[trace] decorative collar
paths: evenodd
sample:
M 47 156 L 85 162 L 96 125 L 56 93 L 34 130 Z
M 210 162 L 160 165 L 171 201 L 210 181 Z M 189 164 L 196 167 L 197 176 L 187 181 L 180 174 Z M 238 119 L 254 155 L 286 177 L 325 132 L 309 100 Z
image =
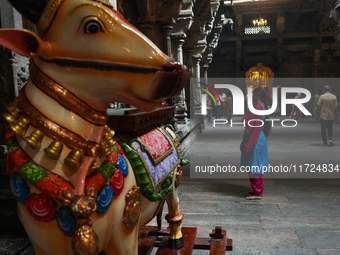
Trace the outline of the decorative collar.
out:
M 30 77 L 33 83 L 41 90 L 48 95 L 53 98 L 66 108 L 70 109 L 82 118 L 91 123 L 99 126 L 106 125 L 108 118 L 107 112 L 100 112 L 95 110 L 78 98 L 73 94 L 60 85 L 45 74 L 32 62 L 30 66 Z

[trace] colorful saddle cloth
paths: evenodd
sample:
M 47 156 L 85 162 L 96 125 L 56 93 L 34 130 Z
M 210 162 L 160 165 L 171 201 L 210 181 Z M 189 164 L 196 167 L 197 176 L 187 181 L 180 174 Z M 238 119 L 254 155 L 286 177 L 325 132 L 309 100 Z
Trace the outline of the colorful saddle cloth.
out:
M 122 147 L 134 170 L 138 186 L 140 187 L 143 195 L 151 201 L 156 201 L 160 199 L 164 199 L 165 195 L 173 189 L 172 184 L 172 174 L 176 169 L 176 167 L 182 162 L 182 157 L 179 149 L 176 144 L 174 135 L 167 132 L 165 128 L 161 127 L 158 127 L 143 133 L 136 136 L 132 136 L 127 134 L 121 135 L 117 140 Z
M 180 160 L 172 140 L 163 128 L 157 128 L 141 136 L 136 140 L 131 143 L 132 147 L 135 149 L 142 159 L 145 165 L 149 171 L 150 176 L 152 180 L 153 187 L 154 187 L 164 180 L 174 169 L 178 165 Z

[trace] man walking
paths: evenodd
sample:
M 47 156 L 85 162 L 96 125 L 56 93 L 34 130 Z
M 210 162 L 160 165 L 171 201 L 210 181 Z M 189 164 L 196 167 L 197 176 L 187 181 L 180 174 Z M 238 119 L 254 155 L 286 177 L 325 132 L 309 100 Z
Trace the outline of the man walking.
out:
M 338 119 L 338 113 L 337 109 L 338 105 L 336 96 L 332 94 L 331 93 L 331 88 L 329 85 L 325 85 L 323 89 L 324 90 L 324 94 L 320 96 L 320 97 L 317 104 L 316 113 L 316 119 L 320 118 L 321 132 L 323 141 L 323 145 L 326 146 L 328 145 L 327 140 L 327 136 L 326 132 L 328 132 L 328 141 L 330 146 L 334 146 L 333 139 L 333 121 Z

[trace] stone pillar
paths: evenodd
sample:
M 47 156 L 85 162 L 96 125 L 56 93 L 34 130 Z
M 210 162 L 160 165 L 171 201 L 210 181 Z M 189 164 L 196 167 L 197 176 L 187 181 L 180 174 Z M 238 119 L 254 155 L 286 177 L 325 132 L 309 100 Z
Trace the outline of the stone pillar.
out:
M 186 37 L 186 35 L 183 31 L 182 33 L 175 33 L 171 34 L 172 39 L 176 47 L 177 59 L 177 61 L 183 64 L 183 45 L 185 41 Z
M 191 92 L 195 89 L 193 85 L 192 86 L 191 78 L 194 78 L 194 72 L 193 61 L 192 57 L 193 51 L 192 49 L 184 48 L 184 52 L 183 56 L 185 60 L 184 61 L 186 62 L 184 62 L 188 69 L 189 75 L 189 84 L 184 88 L 186 97 L 185 99 L 187 107 L 187 113 L 189 113 L 189 118 L 191 118 L 193 111 L 193 110 L 191 107 L 193 106 L 194 98 L 193 94 L 195 93 Z
M 21 57 L 7 49 L 0 47 L 0 117 L 0 164 L 0 192 L 2 195 L 0 199 L 1 206 L 0 211 L 1 218 L 3 225 L 0 231 L 0 235 L 20 237 L 24 236 L 25 231 L 17 216 L 17 211 L 16 204 L 9 187 L 9 179 L 6 170 L 5 158 L 6 159 L 4 146 L 5 142 L 5 131 L 7 124 L 2 116 L 5 114 L 5 106 L 9 104 L 18 94 L 19 89 L 23 86 L 24 82 L 18 75 L 19 73 L 22 78 L 27 77 L 28 70 L 27 65 L 21 65 L 22 62 L 29 62 L 26 58 Z M 21 15 L 13 9 L 9 2 L 4 0 L 0 2 L 0 10 L 1 28 L 22 28 L 22 22 Z
M 276 28 L 277 26 L 277 31 L 279 35 L 278 37 L 277 52 L 276 62 L 277 66 L 277 71 L 275 76 L 281 77 L 281 68 L 283 61 L 284 54 L 283 41 L 283 34 L 285 27 L 286 20 L 285 13 L 286 12 L 280 12 L 278 15 L 276 23 L 277 23 Z
M 239 38 L 236 42 L 236 69 L 237 67 L 236 73 L 236 77 L 240 78 L 240 77 L 244 78 L 243 75 L 243 71 L 242 73 L 241 68 L 242 62 L 241 64 L 242 58 L 242 44 L 240 39 Z M 236 31 L 238 35 L 239 36 L 240 36 L 244 33 L 243 28 L 243 18 L 242 14 L 238 14 L 240 15 L 236 15 Z
M 28 72 L 28 68 L 26 67 L 28 63 L 28 59 L 26 58 L 20 57 L 16 54 L 5 48 L 1 47 L 0 52 L 0 66 L 1 64 L 0 73 L 0 114 L 2 117 L 5 112 L 5 107 L 13 98 L 18 96 L 19 89 L 23 86 L 23 82 L 20 83 L 20 79 L 18 77 L 18 72 Z M 12 7 L 8 1 L 0 1 L 0 14 L 1 24 L 2 28 L 22 28 L 22 22 L 21 15 L 15 10 Z M 3 134 L 5 133 L 5 126 L 6 124 L 3 118 L 1 118 L 0 123 L 0 133 Z M 5 169 L 4 157 L 2 148 L 0 148 L 1 170 Z M 0 135 L 0 145 L 4 145 L 4 135 Z M 21 69 L 22 62 L 27 63 Z
M 244 78 L 243 76 L 243 72 L 241 71 L 242 63 L 242 45 L 241 40 L 238 39 L 236 42 L 236 69 L 237 67 L 236 72 L 236 77 L 239 78 Z
M 319 74 L 318 73 L 318 67 L 320 62 L 321 54 L 321 49 L 315 49 L 314 52 L 314 64 L 313 77 L 317 78 Z
M 204 81 L 203 82 L 207 84 L 208 84 L 208 74 L 209 64 L 204 64 L 202 70 L 203 68 L 203 73 Z
M 192 8 L 194 3 L 190 0 L 181 0 L 181 9 L 173 25 L 173 30 L 171 36 L 173 42 L 172 47 L 173 57 L 177 56 L 176 60 L 182 64 L 184 64 L 183 45 L 187 38 L 186 32 L 189 30 L 193 22 L 194 14 Z M 175 116 L 178 120 L 178 124 L 187 124 L 188 108 L 190 99 L 186 97 L 190 96 L 190 92 L 186 94 L 186 92 L 190 91 L 190 86 L 186 86 L 181 92 L 179 96 L 175 97 L 175 105 L 176 107 L 175 112 Z M 190 72 L 191 66 L 187 66 Z M 190 84 L 190 82 L 187 83 Z
M 244 32 L 243 23 L 243 15 L 241 14 L 237 14 L 236 17 L 236 33 L 239 35 L 237 36 L 241 36 Z
M 193 89 L 193 93 L 194 107 L 194 112 L 199 114 L 200 112 L 201 114 L 201 93 L 200 86 L 199 84 L 195 84 Z M 197 82 L 200 82 L 201 78 L 200 72 L 200 64 L 202 57 L 202 55 L 198 54 L 196 54 L 192 56 L 193 62 L 193 75 Z
M 164 36 L 164 43 L 165 51 L 164 53 L 168 55 L 170 57 L 172 57 L 171 46 L 171 39 L 170 34 L 171 36 L 171 30 L 172 32 L 173 28 L 170 24 L 164 24 L 166 25 L 162 25 L 162 29 Z
M 9 61 L 7 64 L 13 76 L 9 79 L 14 83 L 12 84 L 14 91 L 14 96 L 17 97 L 21 88 L 25 85 L 28 79 L 29 73 L 28 69 L 29 59 L 21 56 L 11 51 L 8 56 L 4 58 Z M 10 5 L 8 1 L 1 1 L 0 5 L 1 15 L 1 20 L 2 28 L 16 28 L 23 29 L 22 19 L 21 15 Z M 7 49 L 3 51 L 8 51 Z
M 138 27 L 139 29 L 146 37 L 151 38 L 154 28 L 154 25 L 150 22 L 143 22 L 145 23 L 141 23 Z
M 163 41 L 164 48 L 163 52 L 170 57 L 172 57 L 171 44 L 171 33 L 173 29 L 173 27 L 169 24 L 163 24 L 161 27 L 161 29 L 163 33 L 164 37 L 163 35 L 164 43 Z M 170 124 L 177 130 L 177 123 L 178 121 L 175 114 L 174 117 L 170 120 L 167 122 Z M 174 106 L 176 103 L 176 98 L 174 97 L 166 99 L 166 103 L 170 106 Z
M 175 118 L 177 119 L 177 123 L 180 124 L 186 124 L 187 120 L 187 107 L 186 100 L 185 89 L 183 89 L 180 95 L 175 98 Z M 186 34 L 184 33 L 177 33 L 171 35 L 173 40 L 176 47 L 177 55 L 177 61 L 183 64 L 183 43 L 185 42 Z

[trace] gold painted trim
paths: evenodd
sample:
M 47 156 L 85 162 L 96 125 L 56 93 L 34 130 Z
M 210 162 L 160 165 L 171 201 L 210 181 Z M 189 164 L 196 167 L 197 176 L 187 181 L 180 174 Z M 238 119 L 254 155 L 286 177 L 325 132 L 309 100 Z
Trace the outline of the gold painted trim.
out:
M 54 81 L 37 68 L 33 62 L 30 66 L 30 77 L 35 86 L 48 95 L 54 99 L 59 103 L 65 108 L 73 111 L 79 116 L 85 120 L 93 124 L 102 126 L 106 125 L 108 118 L 108 114 L 105 112 L 98 112 L 93 109 L 84 102 L 77 98 L 76 96 Z
M 74 150 L 82 150 L 86 156 L 96 157 L 98 153 L 99 149 L 99 144 L 93 142 L 89 142 L 68 130 L 57 124 L 51 121 L 41 114 L 29 101 L 26 97 L 24 90 L 21 90 L 19 95 L 20 99 L 20 107 L 22 111 L 22 115 L 26 118 L 30 120 L 30 124 L 34 127 L 42 131 L 46 135 L 65 144 L 68 147 Z
M 50 25 L 56 14 L 59 8 L 63 1 L 64 0 L 50 0 L 46 6 L 37 25 L 38 32 L 42 37 Z
M 125 205 L 122 221 L 123 221 L 125 227 L 128 231 L 132 231 L 137 225 L 139 221 L 141 214 L 141 197 L 142 195 L 139 187 L 135 186 L 133 186 L 127 193 L 125 197 L 126 204 Z M 138 211 L 135 210 L 138 205 Z

